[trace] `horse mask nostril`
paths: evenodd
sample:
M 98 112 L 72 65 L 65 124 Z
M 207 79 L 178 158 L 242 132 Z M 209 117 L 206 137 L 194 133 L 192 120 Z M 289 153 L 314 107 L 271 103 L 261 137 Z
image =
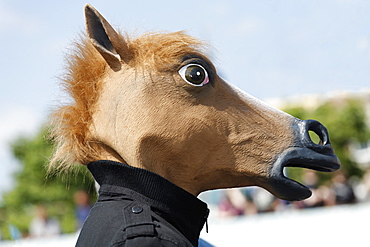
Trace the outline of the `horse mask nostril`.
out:
M 305 134 L 306 139 L 312 143 L 323 146 L 330 143 L 329 141 L 327 129 L 319 122 L 315 120 L 305 120 L 306 133 Z
M 324 145 L 323 142 L 323 141 L 320 135 L 314 131 L 312 130 L 308 130 L 309 137 L 312 143 L 313 142 L 315 144 L 320 145 Z

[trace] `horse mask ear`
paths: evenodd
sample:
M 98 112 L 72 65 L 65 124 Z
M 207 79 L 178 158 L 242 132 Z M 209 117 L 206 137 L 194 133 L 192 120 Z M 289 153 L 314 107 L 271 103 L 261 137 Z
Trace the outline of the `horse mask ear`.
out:
M 126 42 L 113 28 L 99 12 L 95 8 L 88 4 L 85 7 L 85 12 L 86 26 L 88 35 L 94 46 L 103 57 L 111 68 L 115 71 L 119 71 L 121 68 L 121 63 L 122 61 L 127 63 L 130 57 L 129 52 L 128 46 Z

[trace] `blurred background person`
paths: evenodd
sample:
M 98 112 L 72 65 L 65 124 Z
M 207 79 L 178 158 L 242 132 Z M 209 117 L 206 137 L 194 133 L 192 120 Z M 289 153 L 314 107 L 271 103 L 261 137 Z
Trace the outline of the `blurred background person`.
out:
M 336 205 L 349 204 L 356 203 L 356 199 L 352 185 L 348 182 L 347 178 L 342 171 L 338 171 L 332 180 L 333 182 L 333 189 L 335 193 L 336 197 L 335 196 Z
M 240 189 L 226 189 L 224 195 L 224 196 L 219 205 L 220 215 L 222 217 L 235 216 L 239 216 L 243 215 L 247 204 L 247 201 L 245 197 L 241 192 Z
M 74 200 L 76 205 L 75 214 L 76 214 L 77 228 L 76 230 L 78 231 L 82 228 L 83 224 L 87 217 L 91 209 L 90 198 L 88 193 L 84 190 L 79 190 L 75 192 L 74 196 Z
M 35 216 L 31 222 L 29 231 L 30 235 L 30 237 L 36 238 L 37 237 L 47 237 L 56 236 L 60 234 L 61 230 L 59 222 L 55 219 L 48 216 L 45 206 L 41 205 L 37 205 L 35 209 Z

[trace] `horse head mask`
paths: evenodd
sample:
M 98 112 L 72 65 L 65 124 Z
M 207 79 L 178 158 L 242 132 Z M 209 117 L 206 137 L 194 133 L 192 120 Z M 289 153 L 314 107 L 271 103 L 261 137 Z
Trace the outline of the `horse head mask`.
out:
M 69 58 L 69 72 L 64 79 L 66 87 L 73 100 L 70 104 L 62 107 L 54 113 L 54 128 L 53 133 L 57 142 L 57 149 L 52 162 L 62 167 L 77 161 L 85 165 L 96 160 L 105 159 L 126 163 L 131 166 L 146 169 L 158 174 L 194 195 L 212 189 L 257 185 L 266 189 L 279 198 L 289 200 L 302 200 L 312 195 L 307 187 L 286 177 L 283 173 L 284 167 L 301 167 L 326 172 L 334 171 L 339 168 L 339 161 L 332 148 L 326 128 L 318 122 L 313 120 L 302 121 L 274 108 L 230 85 L 220 77 L 211 61 L 205 56 L 204 45 L 196 39 L 182 32 L 146 34 L 134 39 L 129 38 L 116 31 L 99 12 L 87 4 L 85 11 L 88 38 L 77 43 L 75 51 Z M 309 136 L 309 131 L 314 132 L 320 139 L 320 143 L 314 143 Z

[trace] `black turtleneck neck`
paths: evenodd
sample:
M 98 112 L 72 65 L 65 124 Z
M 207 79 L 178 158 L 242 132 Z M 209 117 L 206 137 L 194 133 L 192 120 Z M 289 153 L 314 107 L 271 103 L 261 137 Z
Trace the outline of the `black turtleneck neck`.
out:
M 129 189 L 141 195 L 140 198 L 146 198 L 146 203 L 149 203 L 153 210 L 176 228 L 195 246 L 197 246 L 199 235 L 207 219 L 209 212 L 206 204 L 193 195 L 157 174 L 147 170 L 133 167 L 128 165 L 113 161 L 101 160 L 89 164 L 88 168 L 100 186 L 108 185 L 112 185 Z

